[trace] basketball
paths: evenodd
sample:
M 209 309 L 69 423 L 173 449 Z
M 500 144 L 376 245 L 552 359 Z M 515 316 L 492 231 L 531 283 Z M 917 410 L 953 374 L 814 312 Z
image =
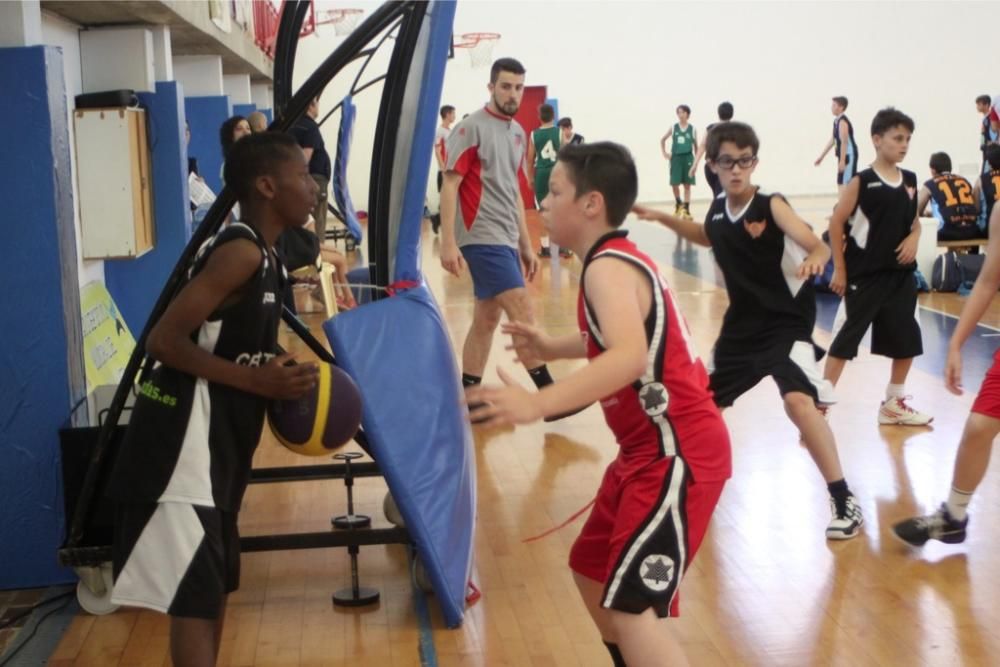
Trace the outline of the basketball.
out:
M 359 429 L 361 418 L 361 400 L 359 391 L 353 380 L 342 370 L 327 363 L 319 362 L 319 377 L 315 387 L 299 399 L 270 401 L 267 410 L 268 419 L 272 432 L 280 444 L 295 453 L 307 456 L 322 456 L 330 453 L 348 443 Z

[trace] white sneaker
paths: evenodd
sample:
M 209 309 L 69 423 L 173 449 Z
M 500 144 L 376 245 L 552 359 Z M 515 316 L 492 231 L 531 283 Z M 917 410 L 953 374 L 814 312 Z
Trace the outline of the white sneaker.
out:
M 864 522 L 860 508 L 853 494 L 847 497 L 844 507 L 839 509 L 834 500 L 830 499 L 832 518 L 826 530 L 826 538 L 832 540 L 844 540 L 852 538 L 858 535 Z
M 895 425 L 924 426 L 929 424 L 933 421 L 933 417 L 919 412 L 911 408 L 905 401 L 913 397 L 908 396 L 904 397 L 894 397 L 881 403 L 877 422 L 882 425 Z

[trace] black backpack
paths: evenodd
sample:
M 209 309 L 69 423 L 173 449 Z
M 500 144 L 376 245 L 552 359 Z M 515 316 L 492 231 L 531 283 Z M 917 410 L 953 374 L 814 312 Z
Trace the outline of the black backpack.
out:
M 955 292 L 964 284 L 971 288 L 978 276 L 985 260 L 985 254 L 968 254 L 949 251 L 935 258 L 932 271 L 931 286 L 934 290 L 941 292 Z

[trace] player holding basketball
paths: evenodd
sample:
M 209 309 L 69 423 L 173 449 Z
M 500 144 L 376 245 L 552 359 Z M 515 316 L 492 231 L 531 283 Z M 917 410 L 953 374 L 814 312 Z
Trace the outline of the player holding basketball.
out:
M 606 421 L 621 448 L 604 475 L 592 512 L 570 552 L 570 564 L 577 585 L 616 666 L 687 665 L 683 650 L 664 620 L 679 613 L 678 587 L 701 543 L 732 465 L 727 428 L 711 399 L 706 372 L 691 343 L 690 334 L 656 265 L 619 229 L 638 193 L 636 168 L 627 148 L 609 142 L 564 146 L 554 169 L 542 213 L 554 241 L 585 257 L 577 310 L 579 332 L 555 338 L 526 323 L 505 324 L 518 352 L 543 359 L 588 358 L 589 363 L 565 379 L 535 393 L 527 391 L 498 369 L 506 387 L 482 387 L 469 393 L 469 399 L 488 403 L 473 414 L 496 423 L 524 424 L 581 407 L 600 399 Z
M 214 665 L 217 658 L 227 596 L 240 586 L 240 547 L 237 519 L 264 421 L 266 398 L 297 398 L 316 384 L 317 369 L 314 364 L 287 365 L 291 355 L 278 355 L 277 338 L 286 275 L 272 248 L 283 229 L 304 225 L 317 201 L 318 187 L 310 175 L 304 152 L 289 134 L 270 132 L 246 137 L 234 145 L 225 166 L 226 182 L 238 195 L 244 221 L 231 224 L 202 246 L 190 269 L 184 286 L 148 335 L 147 352 L 158 362 L 139 393 L 109 486 L 109 495 L 117 501 L 113 555 L 115 585 L 111 600 L 116 604 L 143 607 L 169 614 L 171 657 L 174 665 Z

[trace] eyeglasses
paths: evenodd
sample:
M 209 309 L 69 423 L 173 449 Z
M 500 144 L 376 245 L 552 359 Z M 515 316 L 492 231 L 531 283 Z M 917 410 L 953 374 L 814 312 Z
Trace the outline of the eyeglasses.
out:
M 735 159 L 727 155 L 724 155 L 713 161 L 715 165 L 720 168 L 727 171 L 731 170 L 737 165 L 743 169 L 747 169 L 751 167 L 757 162 L 757 155 L 739 157 Z

